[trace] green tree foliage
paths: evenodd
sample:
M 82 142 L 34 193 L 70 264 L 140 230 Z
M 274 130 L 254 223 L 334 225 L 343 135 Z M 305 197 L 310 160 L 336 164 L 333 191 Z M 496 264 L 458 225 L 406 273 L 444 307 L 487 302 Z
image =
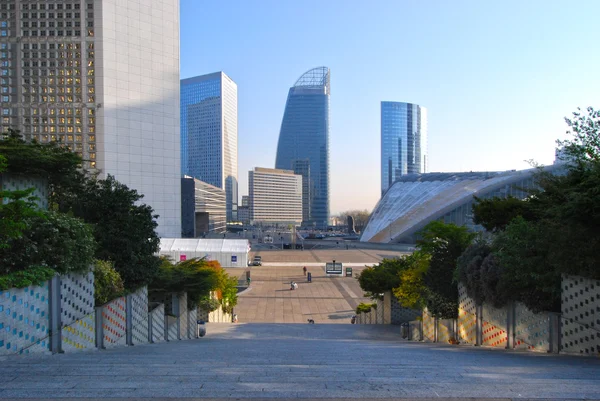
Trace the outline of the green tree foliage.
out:
M 106 179 L 88 178 L 75 194 L 66 194 L 57 198 L 61 212 L 70 212 L 93 226 L 94 234 L 98 247 L 95 256 L 98 260 L 110 260 L 123 279 L 126 289 L 132 291 L 150 282 L 156 275 L 161 262 L 155 254 L 158 250 L 160 241 L 155 231 L 157 217 L 150 206 L 138 202 L 144 197 L 136 191 L 119 182 L 113 176 L 109 175 Z
M 212 298 L 211 293 L 215 294 L 218 301 L 223 307 L 225 312 L 229 313 L 237 303 L 237 280 L 229 276 L 223 268 L 215 261 L 207 261 L 203 259 L 196 258 L 174 263 L 167 259 L 162 258 L 159 273 L 149 285 L 149 289 L 154 297 L 165 299 L 169 294 L 187 292 L 188 300 L 188 306 L 192 308 Z
M 487 231 L 494 232 L 504 229 L 515 217 L 520 216 L 528 220 L 535 220 L 537 217 L 535 211 L 530 202 L 513 197 L 501 198 L 482 199 L 475 197 L 475 202 L 473 205 L 473 222 L 483 226 Z
M 529 222 L 518 216 L 507 226 L 505 230 L 497 235 L 493 242 L 492 249 L 502 268 L 499 285 L 495 292 L 509 299 L 522 302 L 530 309 L 535 312 L 544 311 L 560 311 L 560 274 L 553 268 L 549 250 L 554 244 L 547 225 L 542 222 Z
M 433 316 L 444 318 L 456 318 L 458 309 L 458 291 L 457 282 L 453 280 L 458 257 L 462 254 L 475 238 L 475 234 L 468 232 L 467 228 L 445 223 L 438 221 L 433 221 L 426 226 L 421 233 L 421 239 L 417 241 L 417 247 L 423 252 L 430 255 L 429 267 L 423 276 L 423 283 L 427 289 L 426 300 L 426 305 Z
M 11 174 L 17 174 L 28 176 L 40 177 L 48 180 L 49 190 L 49 206 L 55 206 L 57 196 L 69 192 L 74 185 L 80 185 L 84 178 L 84 172 L 81 168 L 82 158 L 75 153 L 71 152 L 68 147 L 55 142 L 41 144 L 35 141 L 31 142 L 26 142 L 18 130 L 9 129 L 0 141 L 0 152 L 7 160 L 7 172 Z
M 394 259 L 384 259 L 377 265 L 365 268 L 357 277 L 361 288 L 366 292 L 373 294 L 379 294 L 391 290 L 400 284 L 400 279 L 398 274 L 405 264 L 404 258 L 396 258 Z
M 573 138 L 562 141 L 557 139 L 557 143 L 562 150 L 562 159 L 579 168 L 588 168 L 600 164 L 600 110 L 595 110 L 591 107 L 588 107 L 586 116 L 579 107 L 573 114 L 572 119 L 565 118 L 566 123 L 571 129 L 566 132 Z
M 94 287 L 95 291 L 94 294 L 96 306 L 100 306 L 105 304 L 112 300 L 122 296 L 125 292 L 123 281 L 118 272 L 114 268 L 111 262 L 105 261 L 96 261 L 94 264 Z
M 59 273 L 80 272 L 88 270 L 93 260 L 96 244 L 90 227 L 81 220 L 77 218 L 50 211 L 39 213 L 24 220 L 26 227 L 20 237 L 8 240 L 8 246 L 0 250 L 0 272 L 4 274 L 27 269 L 32 266 L 46 266 Z
M 357 306 L 356 310 L 356 314 L 367 313 L 369 313 L 375 306 L 376 308 L 376 304 L 371 304 L 361 303 Z
M 429 268 L 430 256 L 416 250 L 413 254 L 403 257 L 405 263 L 404 268 L 400 269 L 398 273 L 399 281 L 399 285 L 393 289 L 393 293 L 404 307 L 417 309 L 421 309 L 425 307 L 428 293 L 427 288 L 423 281 L 423 277 Z
M 457 265 L 455 273 L 455 281 L 461 282 L 466 287 L 467 293 L 471 298 L 475 300 L 477 304 L 481 304 L 484 300 L 484 295 L 482 287 L 482 278 L 484 275 L 482 271 L 482 267 L 484 260 L 488 257 L 491 252 L 490 246 L 485 242 L 480 240 L 473 243 L 463 252 L 457 260 Z
M 44 282 L 52 278 L 56 273 L 53 269 L 45 266 L 31 266 L 24 270 L 16 271 L 6 274 L 0 275 L 0 290 L 7 290 L 13 288 L 22 288 L 34 285 L 40 285 Z
M 4 190 L 0 188 L 0 223 L 0 249 L 6 249 L 9 245 L 10 239 L 17 239 L 22 237 L 23 231 L 27 228 L 26 219 L 42 215 L 34 202 L 38 199 L 32 195 L 34 188 L 24 190 L 12 191 Z M 7 167 L 7 158 L 0 154 L 0 174 L 6 171 Z
M 503 271 L 497 258 L 494 253 L 491 253 L 486 256 L 481 265 L 481 275 L 480 280 L 482 299 L 486 302 L 497 308 L 500 308 L 506 305 L 512 298 L 507 286 L 510 286 L 510 280 L 503 277 Z

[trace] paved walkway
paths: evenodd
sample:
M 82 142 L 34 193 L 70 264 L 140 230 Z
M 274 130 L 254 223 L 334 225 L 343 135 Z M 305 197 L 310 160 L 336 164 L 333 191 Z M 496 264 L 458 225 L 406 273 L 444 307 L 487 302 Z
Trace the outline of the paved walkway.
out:
M 38 398 L 139 399 L 207 398 L 304 399 L 328 398 L 355 399 L 512 399 L 600 399 L 600 359 L 493 350 L 481 348 L 404 342 L 398 337 L 398 327 L 390 326 L 303 324 L 208 324 L 208 335 L 202 339 L 90 352 L 40 357 L 30 356 L 0 358 L 0 399 Z
M 348 324 L 359 302 L 372 302 L 367 298 L 363 297 L 364 293 L 360 287 L 355 277 L 327 277 L 323 265 L 315 266 L 307 265 L 308 270 L 312 275 L 312 283 L 307 282 L 302 270 L 302 265 L 294 266 L 264 266 L 251 268 L 251 275 L 252 279 L 250 288 L 239 294 L 235 312 L 238 316 L 240 322 L 261 323 L 306 323 L 309 318 L 318 323 L 339 323 Z M 228 273 L 238 275 L 240 279 L 245 278 L 245 272 L 228 268 Z M 296 281 L 300 287 L 296 290 L 290 291 L 290 281 Z M 353 269 L 353 274 L 363 270 L 364 266 Z

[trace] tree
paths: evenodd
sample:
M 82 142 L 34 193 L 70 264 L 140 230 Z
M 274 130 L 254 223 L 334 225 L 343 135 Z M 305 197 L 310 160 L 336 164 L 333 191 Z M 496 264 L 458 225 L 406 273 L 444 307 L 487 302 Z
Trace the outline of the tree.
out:
M 482 285 L 482 279 L 484 275 L 482 268 L 483 263 L 492 250 L 488 244 L 481 240 L 473 243 L 463 252 L 457 260 L 457 265 L 455 273 L 455 279 L 466 287 L 467 294 L 479 305 L 485 300 Z
M 529 222 L 520 217 L 516 217 L 506 228 L 495 237 L 492 246 L 492 250 L 501 268 L 500 276 L 494 292 L 496 293 L 498 298 L 512 300 L 521 302 L 534 312 L 547 311 L 560 311 L 560 287 L 561 275 L 554 266 L 550 257 L 550 249 L 555 246 L 554 238 L 557 233 L 554 228 L 543 222 Z
M 475 237 L 474 233 L 468 232 L 467 228 L 451 224 L 446 224 L 440 221 L 434 221 L 425 226 L 421 234 L 421 239 L 417 241 L 417 247 L 423 252 L 430 255 L 429 267 L 423 276 L 423 283 L 427 289 L 426 300 L 427 307 L 433 316 L 444 318 L 455 318 L 458 310 L 458 292 L 457 283 L 453 280 L 458 258 L 470 244 Z
M 528 220 L 533 220 L 537 218 L 535 211 L 530 202 L 516 198 L 511 196 L 507 198 L 500 198 L 496 197 L 489 199 L 482 199 L 474 197 L 475 202 L 472 207 L 473 211 L 473 222 L 483 226 L 487 231 L 494 232 L 502 230 L 516 217 L 520 216 Z
M 400 270 L 398 273 L 400 283 L 397 287 L 393 288 L 393 292 L 402 306 L 409 308 L 420 309 L 426 306 L 427 298 L 427 288 L 423 281 L 423 277 L 429 268 L 430 256 L 416 250 L 413 254 L 403 257 L 406 264 L 405 268 Z
M 27 228 L 26 219 L 42 215 L 41 214 L 35 202 L 37 198 L 33 196 L 34 188 L 29 189 L 13 191 L 4 190 L 0 188 L 0 226 L 0 249 L 6 249 L 9 245 L 9 240 L 21 238 L 25 229 Z M 0 155 L 0 174 L 7 170 L 7 159 L 2 155 Z
M 565 118 L 565 121 L 570 128 L 566 133 L 572 136 L 572 139 L 562 140 L 557 140 L 557 145 L 562 148 L 560 158 L 571 165 L 580 168 L 587 168 L 591 166 L 600 164 L 600 110 L 595 110 L 591 107 L 587 107 L 587 116 L 582 113 L 579 107 L 576 112 L 573 112 L 573 119 Z
M 361 288 L 364 291 L 373 294 L 380 294 L 391 290 L 400 284 L 399 272 L 405 268 L 406 268 L 406 257 L 390 259 L 384 259 L 377 265 L 365 268 L 357 277 Z
M 138 202 L 144 197 L 136 191 L 119 182 L 113 176 L 108 175 L 107 179 L 87 178 L 80 188 L 72 188 L 77 192 L 65 194 L 57 198 L 60 210 L 64 212 L 70 212 L 93 226 L 94 237 L 99 245 L 95 255 L 96 259 L 109 261 L 113 262 L 115 268 L 121 276 L 127 290 L 134 290 L 150 282 L 157 273 L 161 262 L 159 258 L 155 255 L 158 251 L 160 240 L 155 231 L 157 215 L 153 215 L 153 209 L 149 206 Z

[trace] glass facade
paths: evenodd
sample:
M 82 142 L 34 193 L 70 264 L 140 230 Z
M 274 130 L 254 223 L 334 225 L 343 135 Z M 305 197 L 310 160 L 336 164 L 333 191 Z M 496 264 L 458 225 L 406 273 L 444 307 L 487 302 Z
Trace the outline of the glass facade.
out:
M 303 186 L 303 226 L 327 227 L 329 216 L 329 111 L 330 89 L 330 70 L 326 67 L 317 67 L 303 74 L 289 91 L 280 132 L 275 167 L 279 169 L 291 170 L 303 177 Z
M 237 173 L 237 86 L 225 73 L 219 72 L 202 76 L 181 80 L 181 174 L 193 177 L 217 187 L 225 190 L 227 201 L 227 221 L 237 221 L 238 186 Z
M 27 140 L 36 140 L 43 143 L 60 142 L 84 158 L 87 167 L 96 168 L 96 124 L 95 39 L 94 35 L 95 13 L 93 0 L 76 1 L 38 0 L 25 1 L 15 0 L 2 0 L 0 4 L 0 121 L 0 132 L 4 132 L 9 128 L 18 128 Z
M 428 172 L 427 133 L 427 113 L 425 108 L 415 104 L 400 102 L 381 102 L 381 190 L 382 194 L 402 175 Z

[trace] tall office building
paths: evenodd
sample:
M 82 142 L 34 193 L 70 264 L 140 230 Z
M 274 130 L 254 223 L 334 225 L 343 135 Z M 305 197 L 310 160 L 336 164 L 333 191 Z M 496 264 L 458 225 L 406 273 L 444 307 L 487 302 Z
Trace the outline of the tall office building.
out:
M 250 220 L 254 223 L 262 223 L 297 224 L 302 221 L 302 177 L 289 170 L 273 169 L 256 167 L 254 170 L 249 172 L 249 206 Z
M 182 175 L 188 175 L 225 190 L 227 201 L 227 221 L 236 221 L 238 201 L 237 140 L 238 135 L 237 124 L 237 84 L 223 72 L 218 72 L 210 74 L 181 80 L 181 162 Z
M 84 158 L 87 167 L 99 170 L 101 177 L 108 174 L 144 195 L 143 202 L 153 207 L 158 216 L 158 234 L 167 237 L 179 236 L 181 231 L 180 193 L 179 90 L 179 0 L 16 0 L 1 0 L 0 5 L 0 129 L 3 133 L 9 128 L 18 128 L 27 140 L 35 139 L 41 142 L 59 141 Z
M 403 175 L 415 173 L 428 173 L 427 134 L 427 113 L 426 108 L 410 103 L 382 101 L 381 106 L 381 191 L 383 195 L 396 179 Z
M 317 67 L 303 74 L 289 91 L 281 127 L 275 165 L 277 169 L 291 170 L 303 177 L 303 225 L 310 226 L 327 227 L 329 218 L 329 111 L 330 89 L 330 70 L 326 67 Z

